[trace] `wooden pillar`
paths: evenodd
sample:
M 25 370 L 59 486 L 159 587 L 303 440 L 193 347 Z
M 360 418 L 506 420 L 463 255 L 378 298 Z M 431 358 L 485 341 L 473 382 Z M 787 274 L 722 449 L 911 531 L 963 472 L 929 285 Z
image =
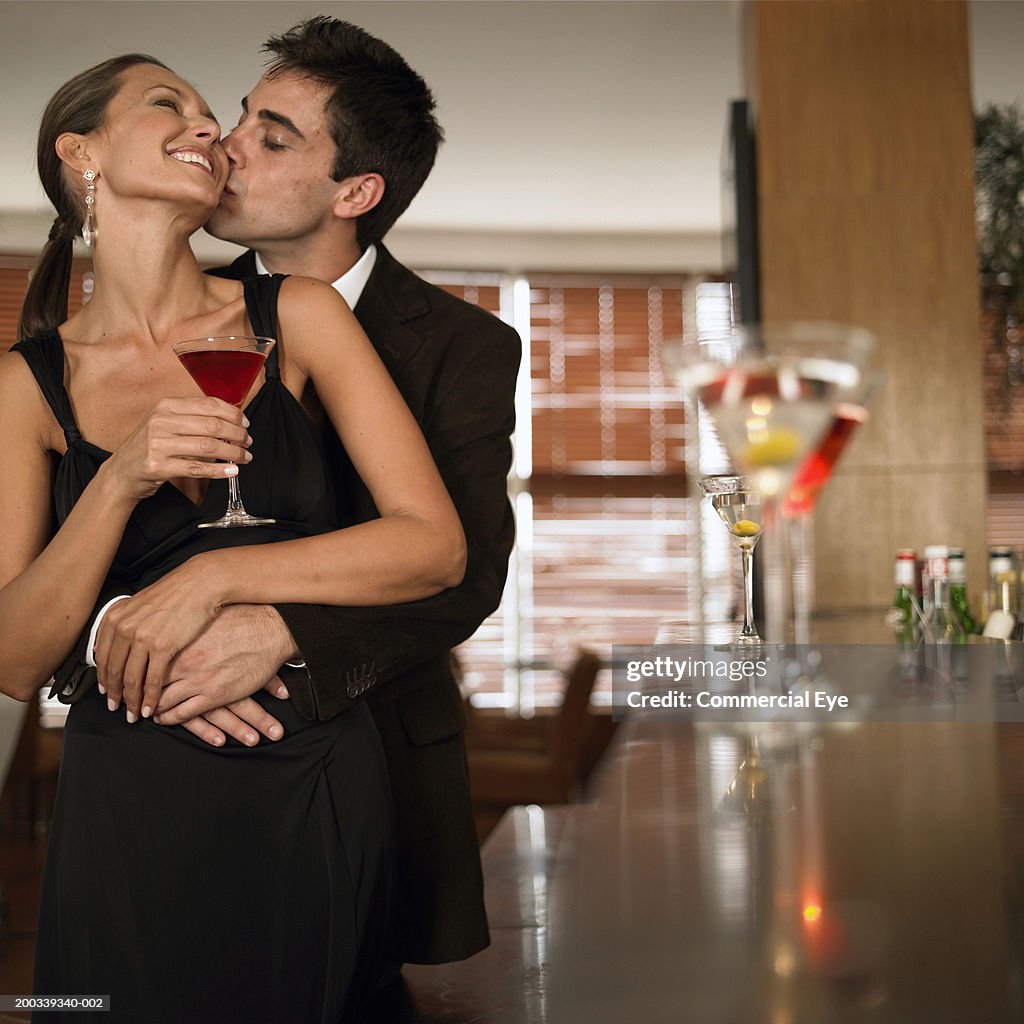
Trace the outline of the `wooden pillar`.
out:
M 757 134 L 763 318 L 767 321 L 831 320 L 868 326 L 878 337 L 875 363 L 887 376 L 867 427 L 855 438 L 818 504 L 816 607 L 820 609 L 883 605 L 891 599 L 895 549 L 942 543 L 966 547 L 972 595 L 978 593 L 984 576 L 986 484 L 983 437 L 978 282 L 973 212 L 973 139 L 966 3 L 929 0 L 758 0 L 747 8 L 745 49 Z

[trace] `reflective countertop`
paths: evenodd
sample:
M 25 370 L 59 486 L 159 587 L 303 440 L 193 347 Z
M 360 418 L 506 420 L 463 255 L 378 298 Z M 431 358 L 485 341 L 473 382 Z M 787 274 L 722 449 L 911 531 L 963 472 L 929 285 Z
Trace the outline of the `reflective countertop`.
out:
M 509 813 L 483 849 L 493 946 L 464 964 L 405 969 L 423 1021 L 586 1024 L 695 1021 L 701 1024 L 825 1024 L 848 1022 L 997 1024 L 1024 1021 L 1024 726 L 1018 723 L 932 722 L 753 726 L 742 731 L 701 723 L 645 721 L 624 724 L 598 774 L 590 803 L 554 808 L 519 808 Z

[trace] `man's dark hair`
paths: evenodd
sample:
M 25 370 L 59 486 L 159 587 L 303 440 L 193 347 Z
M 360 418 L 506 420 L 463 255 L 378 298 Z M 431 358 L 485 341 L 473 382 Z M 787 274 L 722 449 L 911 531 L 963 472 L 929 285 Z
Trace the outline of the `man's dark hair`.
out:
M 383 238 L 420 189 L 431 170 L 444 134 L 433 113 L 435 102 L 427 84 L 392 47 L 353 24 L 323 16 L 298 24 L 280 36 L 272 36 L 263 47 L 271 56 L 267 76 L 289 72 L 305 75 L 331 89 L 324 113 L 337 150 L 330 177 L 335 181 L 365 173 L 379 173 L 386 183 L 382 200 L 357 221 L 357 239 L 362 249 Z

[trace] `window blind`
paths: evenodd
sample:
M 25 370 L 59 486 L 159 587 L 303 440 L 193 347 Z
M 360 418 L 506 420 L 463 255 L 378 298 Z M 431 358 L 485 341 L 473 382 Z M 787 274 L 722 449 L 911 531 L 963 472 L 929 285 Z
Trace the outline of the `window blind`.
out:
M 528 322 L 514 324 L 529 338 L 530 384 L 528 415 L 532 425 L 532 472 L 517 503 L 517 559 L 528 563 L 527 581 L 459 652 L 476 703 L 531 708 L 559 702 L 563 680 L 559 671 L 571 661 L 577 647 L 585 646 L 608 658 L 613 643 L 647 643 L 653 639 L 653 623 L 664 617 L 684 617 L 689 606 L 687 582 L 692 577 L 691 540 L 685 505 L 682 402 L 664 380 L 661 364 L 662 343 L 683 334 L 685 278 L 532 274 L 528 276 Z M 456 274 L 440 273 L 427 275 L 445 289 L 469 301 L 481 295 L 479 282 Z M 489 295 L 491 311 L 511 308 L 499 295 L 513 286 L 508 277 Z M 601 678 L 594 699 L 609 700 L 610 679 Z
M 35 261 L 33 257 L 0 257 L 0 351 L 6 352 L 16 340 L 17 326 L 32 267 Z M 68 313 L 72 315 L 79 310 L 92 291 L 92 274 L 87 261 L 74 261 L 69 289 Z

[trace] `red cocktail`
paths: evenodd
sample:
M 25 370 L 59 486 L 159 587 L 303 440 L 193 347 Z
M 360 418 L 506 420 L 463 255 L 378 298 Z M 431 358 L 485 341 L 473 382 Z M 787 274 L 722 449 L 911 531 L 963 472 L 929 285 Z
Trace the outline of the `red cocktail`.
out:
M 240 408 L 274 344 L 275 339 L 247 336 L 233 336 L 198 339 L 175 344 L 172 349 L 206 396 L 218 398 Z M 228 477 L 229 494 L 227 511 L 219 520 L 199 524 L 199 528 L 216 528 L 255 526 L 274 524 L 275 519 L 250 516 L 242 505 L 237 477 Z
M 218 398 L 237 407 L 242 404 L 265 361 L 265 356 L 255 351 L 241 350 L 212 350 L 183 351 L 179 353 L 179 358 L 206 396 Z
M 813 511 L 818 494 L 828 480 L 835 465 L 856 428 L 867 421 L 869 414 L 864 406 L 851 403 L 841 403 L 835 408 L 833 421 L 817 448 L 806 457 L 799 467 L 791 484 L 788 495 L 781 508 L 783 515 L 790 517 L 809 513 Z

